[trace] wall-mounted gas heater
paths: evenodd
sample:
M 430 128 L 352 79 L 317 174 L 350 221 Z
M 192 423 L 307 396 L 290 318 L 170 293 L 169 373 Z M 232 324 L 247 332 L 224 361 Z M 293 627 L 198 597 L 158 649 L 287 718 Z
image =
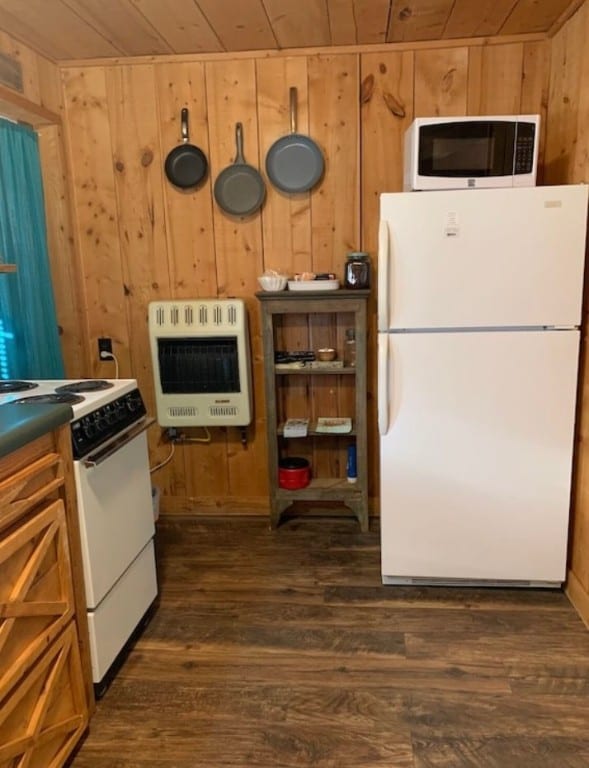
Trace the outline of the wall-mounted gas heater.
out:
M 157 301 L 149 304 L 149 332 L 155 387 L 158 423 L 164 427 L 201 426 L 246 426 L 252 419 L 251 368 L 247 315 L 244 302 L 239 299 L 198 299 L 181 301 Z

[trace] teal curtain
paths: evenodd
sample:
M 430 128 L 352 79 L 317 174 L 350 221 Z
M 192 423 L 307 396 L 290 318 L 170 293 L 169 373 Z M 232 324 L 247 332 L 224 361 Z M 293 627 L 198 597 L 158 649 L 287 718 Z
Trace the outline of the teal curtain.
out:
M 0 263 L 16 264 L 16 273 L 0 273 L 0 379 L 21 379 L 64 378 L 64 370 L 58 331 L 46 240 L 46 228 L 41 170 L 37 137 L 33 130 L 25 126 L 0 119 Z

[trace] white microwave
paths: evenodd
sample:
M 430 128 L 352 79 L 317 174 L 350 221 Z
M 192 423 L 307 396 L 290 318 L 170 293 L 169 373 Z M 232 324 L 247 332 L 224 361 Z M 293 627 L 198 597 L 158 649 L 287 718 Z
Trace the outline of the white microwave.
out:
M 537 169 L 540 115 L 517 115 L 513 116 L 423 117 L 415 119 L 405 133 L 404 180 L 404 191 L 498 187 L 516 187 L 535 186 Z

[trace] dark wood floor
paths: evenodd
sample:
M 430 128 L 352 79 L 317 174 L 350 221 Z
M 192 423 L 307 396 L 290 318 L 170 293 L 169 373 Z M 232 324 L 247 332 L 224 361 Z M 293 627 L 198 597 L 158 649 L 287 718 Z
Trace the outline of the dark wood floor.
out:
M 263 518 L 159 521 L 158 548 L 161 602 L 155 615 L 98 707 L 88 736 L 72 765 L 76 768 L 196 768 L 313 766 L 319 768 L 587 768 L 589 764 L 589 634 L 562 592 L 538 591 L 381 587 L 378 532 L 361 534 L 353 520 L 294 519 L 272 532 Z

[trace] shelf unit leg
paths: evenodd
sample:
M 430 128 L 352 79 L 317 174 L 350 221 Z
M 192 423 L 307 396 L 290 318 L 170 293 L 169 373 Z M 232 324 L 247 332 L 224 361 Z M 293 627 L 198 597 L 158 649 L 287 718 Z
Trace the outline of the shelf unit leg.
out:
M 281 517 L 283 512 L 290 506 L 291 506 L 292 502 L 288 501 L 282 501 L 275 499 L 271 501 L 270 518 L 270 525 L 271 529 L 275 529 L 279 526 Z
M 346 504 L 354 513 L 359 522 L 361 532 L 368 532 L 369 526 L 367 503 L 363 501 L 346 501 Z

